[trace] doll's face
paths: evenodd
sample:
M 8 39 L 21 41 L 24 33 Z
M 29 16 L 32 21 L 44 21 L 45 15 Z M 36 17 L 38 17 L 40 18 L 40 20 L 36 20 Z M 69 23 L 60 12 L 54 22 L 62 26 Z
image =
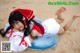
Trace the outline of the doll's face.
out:
M 15 21 L 14 25 L 13 23 L 13 28 L 17 30 L 21 31 L 25 28 L 24 27 L 23 23 L 19 21 Z

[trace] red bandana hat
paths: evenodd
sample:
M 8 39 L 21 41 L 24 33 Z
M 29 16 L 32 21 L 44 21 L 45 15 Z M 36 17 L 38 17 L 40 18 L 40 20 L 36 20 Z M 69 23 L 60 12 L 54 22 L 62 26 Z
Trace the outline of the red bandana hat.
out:
M 34 18 L 36 16 L 33 15 L 33 11 L 28 9 L 16 9 L 11 12 L 11 13 L 15 12 L 19 12 L 26 18 L 24 19 L 23 20 L 25 27 L 26 25 L 26 21 L 30 21 L 29 20 Z

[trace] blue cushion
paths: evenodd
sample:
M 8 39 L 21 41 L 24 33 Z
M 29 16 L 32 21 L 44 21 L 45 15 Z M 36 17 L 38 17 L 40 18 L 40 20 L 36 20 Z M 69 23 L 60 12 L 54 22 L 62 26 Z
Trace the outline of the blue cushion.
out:
M 34 49 L 38 50 L 42 50 L 50 48 L 56 46 L 56 45 L 58 42 L 58 35 L 46 34 L 44 36 L 34 39 L 31 44 L 33 45 L 30 47 L 28 47 Z

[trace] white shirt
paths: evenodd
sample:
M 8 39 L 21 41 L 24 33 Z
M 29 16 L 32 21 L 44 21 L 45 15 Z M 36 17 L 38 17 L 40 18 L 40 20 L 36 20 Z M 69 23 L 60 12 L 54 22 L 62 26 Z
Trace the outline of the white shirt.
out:
M 10 42 L 11 42 L 11 50 L 15 52 L 23 51 L 29 47 L 27 46 L 31 46 L 31 43 L 28 37 L 23 38 L 24 33 L 22 32 L 16 31 L 18 32 L 12 32 L 11 29 L 7 32 L 6 37 L 8 37 Z M 7 23 L 4 29 L 4 32 L 6 30 L 9 25 L 9 23 Z

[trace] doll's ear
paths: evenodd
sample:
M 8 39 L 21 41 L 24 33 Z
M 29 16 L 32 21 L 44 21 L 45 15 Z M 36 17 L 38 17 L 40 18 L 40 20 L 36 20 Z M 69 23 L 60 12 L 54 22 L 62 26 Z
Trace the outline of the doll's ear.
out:
M 24 15 L 22 20 L 26 20 L 25 19 Z
M 26 22 L 26 18 L 24 16 L 23 19 L 22 19 L 24 23 L 25 27 L 27 25 Z

